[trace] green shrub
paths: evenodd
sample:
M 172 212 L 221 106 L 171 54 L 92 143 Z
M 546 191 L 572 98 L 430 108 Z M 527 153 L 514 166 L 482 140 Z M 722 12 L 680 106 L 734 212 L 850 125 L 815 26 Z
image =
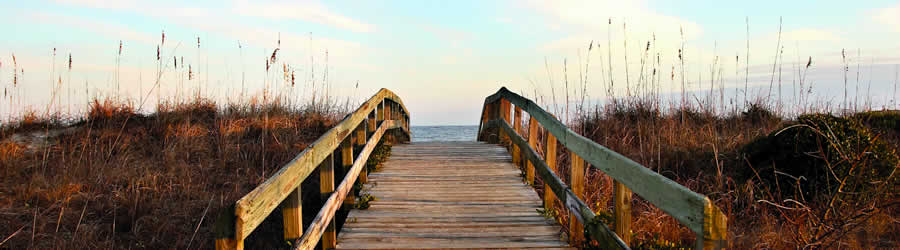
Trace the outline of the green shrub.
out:
M 766 136 L 757 139 L 743 147 L 742 151 L 756 171 L 751 173 L 749 168 L 744 172 L 750 179 L 757 175 L 769 189 L 779 191 L 783 194 L 797 194 L 802 191 L 803 197 L 813 197 L 823 194 L 830 196 L 838 192 L 851 193 L 866 200 L 878 194 L 871 192 L 884 183 L 890 195 L 895 195 L 899 178 L 893 173 L 898 163 L 898 157 L 895 150 L 877 136 L 857 119 L 838 117 L 828 114 L 800 115 L 793 124 L 788 124 Z
M 874 129 L 880 131 L 887 132 L 900 133 L 900 110 L 884 110 L 882 111 L 875 111 L 863 112 L 859 113 L 854 116 L 865 124 Z
M 380 165 L 390 157 L 391 153 L 391 145 L 383 142 L 385 141 L 381 139 L 375 147 L 367 160 L 366 165 L 368 171 L 371 172 L 375 171 Z
M 776 114 L 767 107 L 761 104 L 757 103 L 753 103 L 746 110 L 741 112 L 740 118 L 744 120 L 744 121 L 748 121 L 752 124 L 758 124 L 775 120 L 778 120 L 779 118 Z

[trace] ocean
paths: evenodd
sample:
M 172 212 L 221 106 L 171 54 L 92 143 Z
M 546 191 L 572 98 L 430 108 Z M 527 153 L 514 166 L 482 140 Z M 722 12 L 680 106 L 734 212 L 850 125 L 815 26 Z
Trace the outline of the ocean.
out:
M 475 141 L 477 133 L 478 125 L 472 126 L 411 126 L 412 139 L 411 137 L 412 142 L 423 142 L 446 141 Z

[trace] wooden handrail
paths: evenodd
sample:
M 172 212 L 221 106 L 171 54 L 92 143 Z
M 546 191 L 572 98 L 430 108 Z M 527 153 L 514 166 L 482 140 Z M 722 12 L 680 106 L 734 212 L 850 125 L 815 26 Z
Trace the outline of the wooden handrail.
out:
M 592 166 L 606 173 L 623 186 L 615 193 L 620 204 L 615 205 L 616 214 L 630 214 L 630 191 L 636 193 L 665 212 L 698 235 L 697 248 L 724 248 L 726 244 L 726 234 L 727 218 L 706 196 L 696 193 L 685 187 L 569 129 L 561 122 L 530 100 L 508 90 L 504 87 L 494 94 L 485 99 L 478 135 L 480 141 L 497 141 L 507 137 L 534 167 L 542 179 L 563 204 L 598 242 L 609 244 L 608 248 L 628 248 L 626 243 L 595 218 L 593 211 L 566 186 L 536 152 L 532 145 L 525 141 L 509 123 L 509 103 L 527 112 L 533 121 L 539 124 L 554 138 L 578 158 L 582 158 Z M 616 228 L 629 228 L 630 218 L 616 217 Z M 500 132 L 494 137 L 486 131 L 497 128 Z M 616 233 L 623 235 L 632 233 L 626 231 Z M 583 183 L 583 178 L 571 180 Z
M 243 241 L 277 206 L 282 206 L 285 219 L 285 240 L 300 240 L 294 245 L 301 249 L 313 248 L 320 238 L 324 237 L 325 248 L 333 248 L 335 243 L 333 227 L 334 213 L 340 207 L 360 173 L 371 152 L 388 130 L 397 129 L 400 140 L 408 142 L 410 136 L 409 125 L 409 113 L 402 101 L 397 95 L 386 89 L 381 89 L 352 113 L 344 117 L 342 121 L 324 134 L 264 182 L 236 202 L 233 207 L 226 209 L 215 223 L 216 249 L 243 249 Z M 300 229 L 302 224 L 300 184 L 317 168 L 320 172 L 320 188 L 326 202 L 304 235 Z M 336 149 L 342 151 L 344 165 L 351 168 L 338 188 L 334 190 L 333 179 L 333 155 Z M 361 152 L 353 159 L 352 146 L 367 130 L 370 134 Z M 373 123 L 370 119 L 376 119 L 380 124 Z M 326 235 L 327 228 L 332 230 Z

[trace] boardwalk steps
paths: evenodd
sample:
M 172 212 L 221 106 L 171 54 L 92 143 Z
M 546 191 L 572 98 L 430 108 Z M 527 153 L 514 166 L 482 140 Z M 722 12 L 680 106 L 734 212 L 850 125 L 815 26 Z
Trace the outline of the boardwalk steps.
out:
M 522 172 L 512 164 L 512 159 L 504 147 L 477 142 L 448 142 L 444 143 L 416 143 L 393 146 L 391 158 L 378 171 L 369 173 L 369 182 L 363 192 L 376 197 L 368 209 L 351 211 L 338 237 L 337 249 L 420 248 L 567 248 L 568 244 L 561 238 L 559 225 L 539 214 L 536 210 L 542 208 L 542 201 L 532 188 L 523 183 Z

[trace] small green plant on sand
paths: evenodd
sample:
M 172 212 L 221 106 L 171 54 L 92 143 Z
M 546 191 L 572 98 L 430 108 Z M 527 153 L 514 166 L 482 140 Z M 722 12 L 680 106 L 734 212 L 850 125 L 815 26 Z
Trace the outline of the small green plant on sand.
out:
M 364 210 L 369 208 L 370 206 L 369 202 L 377 200 L 375 199 L 377 198 L 369 194 L 361 194 L 357 199 L 357 200 L 354 204 L 354 208 L 357 209 Z
M 381 140 L 376 146 L 373 150 L 368 159 L 366 163 L 367 170 L 370 172 L 373 172 L 377 170 L 379 166 L 389 158 L 391 154 L 391 145 L 384 143 L 384 140 Z

